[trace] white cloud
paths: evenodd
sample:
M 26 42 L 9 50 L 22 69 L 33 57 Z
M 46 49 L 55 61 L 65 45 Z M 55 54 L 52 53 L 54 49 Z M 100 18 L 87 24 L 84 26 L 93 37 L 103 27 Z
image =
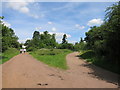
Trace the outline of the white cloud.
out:
M 10 8 L 17 11 L 28 15 L 32 17 L 37 19 L 38 17 L 39 19 L 39 16 L 31 13 L 29 7 L 28 6 L 30 2 L 26 2 L 29 0 L 18 0 L 18 2 L 12 2 L 12 0 L 8 0 L 7 4 L 6 4 L 8 8 Z M 33 0 L 30 1 L 32 2 Z
M 75 44 L 75 43 L 79 41 L 71 41 L 70 39 L 69 43 Z
M 3 20 L 0 20 L 3 22 L 1 23 L 8 27 L 12 26 L 11 25 L 11 24 Z
M 79 29 L 84 29 L 86 27 L 84 26 L 80 26 Z
M 76 7 L 74 6 L 79 6 L 81 4 L 79 3 L 72 3 L 68 2 L 68 3 L 61 7 L 55 8 L 54 7 L 53 11 L 63 10 L 67 10 L 66 9 L 70 11 L 74 9 Z
M 19 10 L 23 13 L 29 13 L 29 8 L 25 7 L 23 7 Z
M 21 42 L 19 43 L 24 43 L 28 40 L 31 40 L 31 38 L 27 38 L 25 39 L 21 40 L 23 39 L 17 41 Z
M 54 32 L 57 30 L 54 26 L 52 29 L 53 33 Z
M 53 24 L 53 23 L 49 21 L 48 24 Z
M 5 1 L 1 1 L 4 2 L 34 2 L 34 0 L 3 0 Z
M 60 43 L 62 41 L 63 35 L 66 33 L 55 33 L 56 35 L 56 41 Z M 66 34 L 68 39 L 69 38 L 72 36 L 68 34 Z
M 9 2 L 7 3 L 7 7 L 12 8 L 14 10 L 16 10 L 23 13 L 29 13 L 29 8 L 27 7 L 28 3 L 29 2 L 24 2 L 26 1 L 22 2 Z
M 81 30 L 85 28 L 85 26 L 81 26 L 78 24 L 75 25 L 76 28 Z
M 99 19 L 93 19 L 87 22 L 89 23 L 86 25 L 90 26 L 101 25 L 103 22 L 103 20 Z
M 77 24 L 74 26 L 78 27 L 81 25 Z
M 92 28 L 88 28 L 88 32 L 90 29 Z
M 41 27 L 36 27 L 35 30 L 41 30 L 43 28 Z
M 29 14 L 29 16 L 34 17 L 32 18 L 38 19 L 40 16 L 33 14 Z M 41 15 L 41 17 L 42 17 L 42 16 Z
M 23 43 L 25 43 L 26 40 L 18 40 L 18 42 Z
M 63 35 L 66 33 L 55 33 L 56 35 L 56 41 L 60 43 L 62 41 Z M 68 39 L 69 38 L 72 36 L 68 34 L 66 34 Z
M 55 33 L 54 32 L 49 32 L 49 34 L 53 35 L 51 34 L 55 34 L 56 41 L 60 43 L 62 42 L 63 35 L 66 33 L 59 32 Z M 66 34 L 68 39 L 69 38 L 72 36 L 70 34 Z M 40 32 L 40 34 L 43 34 L 43 32 Z

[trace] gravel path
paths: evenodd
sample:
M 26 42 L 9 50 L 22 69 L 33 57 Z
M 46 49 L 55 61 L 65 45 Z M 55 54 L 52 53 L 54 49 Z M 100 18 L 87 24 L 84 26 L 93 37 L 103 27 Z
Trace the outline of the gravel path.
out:
M 78 53 L 76 52 L 69 54 L 66 57 L 69 68 L 68 70 L 63 70 L 55 68 L 50 67 L 47 65 L 34 59 L 34 58 L 27 53 L 23 54 L 20 54 L 14 57 L 13 58 L 2 65 L 2 87 L 5 88 L 116 88 L 117 86 L 118 75 L 102 69 L 93 65 L 86 63 L 82 60 L 77 57 Z

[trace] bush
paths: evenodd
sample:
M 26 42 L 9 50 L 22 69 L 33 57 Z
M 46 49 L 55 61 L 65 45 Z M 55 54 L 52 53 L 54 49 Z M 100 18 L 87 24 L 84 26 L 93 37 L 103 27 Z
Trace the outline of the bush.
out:
M 39 55 L 55 55 L 67 52 L 70 52 L 70 50 L 65 49 L 59 50 L 61 49 L 38 49 L 40 50 L 32 51 L 35 53 Z
M 107 60 L 104 56 L 97 56 L 95 52 L 92 50 L 81 50 L 80 53 L 80 58 L 82 58 L 86 60 L 87 62 L 91 62 L 93 64 L 101 67 L 116 73 L 120 74 L 119 69 L 118 71 L 119 66 L 116 65 L 109 61 L 108 62 L 108 58 Z
M 7 61 L 13 57 L 19 54 L 19 51 L 17 49 L 13 48 L 8 48 L 8 50 L 7 50 L 3 53 L 2 54 L 2 63 L 6 62 Z
M 58 45 L 58 47 L 56 48 L 61 49 L 68 49 L 73 50 L 74 48 L 73 44 L 69 43 L 66 43 Z
M 78 43 L 74 45 L 74 50 L 77 51 L 82 50 L 86 50 L 86 43 L 84 42 L 80 42 L 82 43 Z
M 27 51 L 33 51 L 38 50 L 34 47 L 31 47 L 27 48 Z
M 80 56 L 81 57 L 84 59 L 87 59 L 95 57 L 95 53 L 91 50 L 87 50 L 83 51 L 81 49 Z

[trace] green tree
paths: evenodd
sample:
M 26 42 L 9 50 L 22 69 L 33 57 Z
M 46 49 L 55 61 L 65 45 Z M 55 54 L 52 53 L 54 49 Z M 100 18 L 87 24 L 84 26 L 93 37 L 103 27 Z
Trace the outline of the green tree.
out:
M 120 1 L 117 3 L 113 4 L 113 6 L 107 8 L 106 13 L 107 13 L 105 17 L 105 21 L 106 21 L 108 28 L 108 36 L 106 40 L 106 45 L 108 52 L 107 50 L 108 54 L 109 55 L 107 55 L 112 62 L 114 60 L 115 63 L 120 65 L 120 55 L 119 54 L 120 46 L 119 41 L 120 43 L 120 30 L 119 32 L 120 26 Z
M 55 34 L 53 34 L 52 37 L 51 41 L 52 45 L 50 45 L 54 48 L 55 48 L 57 43 L 56 44 Z
M 65 39 L 67 39 L 67 35 L 65 34 L 63 35 L 62 44 L 67 44 L 67 40 Z
M 3 24 L 2 20 L 0 20 L 0 32 L 3 34 L 0 34 L 0 39 L 2 42 L 2 50 L 1 48 L 2 52 L 3 52 L 9 48 L 19 48 L 20 44 L 19 46 L 18 38 L 15 34 L 13 29 L 12 29 L 8 27 Z M 5 17 L 0 17 L 2 19 Z M 0 44 L 1 44 L 1 43 L 0 42 Z
M 80 41 L 80 43 L 84 41 L 81 36 Z
M 37 31 L 36 30 L 33 34 L 33 36 L 32 40 L 27 40 L 25 44 L 27 45 L 28 50 L 32 51 L 33 50 L 43 48 L 52 48 L 56 47 L 57 42 L 56 44 L 55 34 L 50 35 L 48 32 L 48 31 L 43 32 L 43 34 L 41 34 Z
M 40 35 L 39 31 L 35 31 L 33 35 L 33 39 L 39 40 L 40 39 Z
M 85 40 L 87 44 L 87 49 L 92 49 L 93 52 L 94 50 L 95 55 L 98 59 L 99 60 L 95 62 L 99 62 L 103 61 L 101 62 L 108 62 L 106 63 L 112 66 L 112 68 L 116 68 L 116 67 L 118 68 L 120 64 L 120 57 L 119 53 L 120 47 L 119 41 L 120 43 L 120 34 L 119 30 L 120 26 L 120 2 L 119 2 L 117 3 L 116 3 L 106 9 L 106 13 L 105 20 L 103 24 L 101 26 L 97 27 L 96 26 L 92 27 L 91 28 L 86 34 Z M 119 72 L 120 74 L 120 70 L 116 69 L 118 73 Z

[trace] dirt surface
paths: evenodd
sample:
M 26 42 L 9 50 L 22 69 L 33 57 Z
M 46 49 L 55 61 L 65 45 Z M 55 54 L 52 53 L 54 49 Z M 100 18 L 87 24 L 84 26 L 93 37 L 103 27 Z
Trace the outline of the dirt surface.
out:
M 93 65 L 86 63 L 82 60 L 77 57 L 78 53 L 76 52 L 69 54 L 66 57 L 69 68 L 68 70 L 62 70 L 55 68 L 49 67 L 48 65 L 44 64 L 41 62 L 36 60 L 31 56 L 27 53 L 23 54 L 20 54 L 14 57 L 10 60 L 2 65 L 2 87 L 5 88 L 116 88 L 117 86 L 118 75 L 115 74 L 97 67 Z
M 2 86 L 2 65 L 0 65 L 0 90 L 1 90 Z

